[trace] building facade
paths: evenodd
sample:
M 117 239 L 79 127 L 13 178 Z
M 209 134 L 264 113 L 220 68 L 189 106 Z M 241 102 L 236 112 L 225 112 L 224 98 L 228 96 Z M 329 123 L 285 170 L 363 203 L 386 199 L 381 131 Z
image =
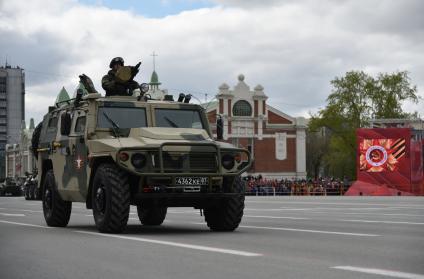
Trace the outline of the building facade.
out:
M 32 136 L 34 129 L 34 121 L 32 118 L 30 122 L 29 128 L 26 128 L 25 122 L 22 123 L 22 128 L 20 134 L 20 140 L 12 144 L 6 144 L 5 150 L 6 156 L 5 165 L 6 177 L 24 177 L 26 172 L 32 173 L 36 165 L 35 159 L 31 151 L 31 142 Z
M 218 116 L 222 117 L 224 130 L 223 135 L 224 141 L 249 150 L 252 155 L 253 161 L 252 169 L 246 174 L 255 176 L 260 175 L 266 178 L 278 179 L 285 178 L 306 178 L 306 119 L 302 117 L 293 117 L 267 104 L 268 97 L 264 94 L 264 86 L 258 85 L 252 90 L 245 82 L 243 75 L 239 75 L 237 85 L 232 89 L 225 83 L 220 86 L 216 96 L 217 102 L 206 104 L 206 111 L 213 131 L 216 135 L 216 121 Z
M 18 67 L 14 68 L 7 64 L 4 66 L 0 67 L 0 178 L 5 177 L 5 154 L 6 144 L 12 144 L 20 141 L 21 135 L 21 127 L 22 123 L 25 119 L 25 75 L 23 69 Z

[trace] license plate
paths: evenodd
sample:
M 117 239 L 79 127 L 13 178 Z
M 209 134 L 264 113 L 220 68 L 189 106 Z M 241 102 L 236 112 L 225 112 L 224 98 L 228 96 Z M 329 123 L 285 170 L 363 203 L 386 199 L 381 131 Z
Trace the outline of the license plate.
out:
M 176 177 L 176 185 L 187 186 L 195 186 L 208 185 L 208 178 L 206 177 Z

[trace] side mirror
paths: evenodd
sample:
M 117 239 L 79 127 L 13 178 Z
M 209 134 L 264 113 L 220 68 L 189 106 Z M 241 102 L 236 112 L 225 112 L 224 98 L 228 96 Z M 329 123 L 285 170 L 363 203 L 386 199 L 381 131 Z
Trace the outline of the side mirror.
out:
M 68 135 L 70 134 L 71 126 L 71 122 L 72 122 L 71 118 L 71 114 L 67 112 L 66 112 L 61 115 L 61 135 Z
M 223 138 L 223 121 L 221 116 L 218 116 L 216 124 L 217 131 L 216 129 L 217 134 L 217 138 L 218 140 L 222 140 Z

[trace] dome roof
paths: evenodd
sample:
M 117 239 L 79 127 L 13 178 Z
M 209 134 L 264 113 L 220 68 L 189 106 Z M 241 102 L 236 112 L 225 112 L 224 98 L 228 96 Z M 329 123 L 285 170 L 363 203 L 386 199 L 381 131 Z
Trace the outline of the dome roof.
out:
M 151 79 L 149 84 L 152 85 L 160 85 L 161 83 L 159 81 L 158 75 L 154 70 L 151 76 Z
M 55 103 L 55 104 L 69 100 L 70 98 L 68 93 L 64 87 L 62 87 L 62 88 L 58 95 L 57 96 Z

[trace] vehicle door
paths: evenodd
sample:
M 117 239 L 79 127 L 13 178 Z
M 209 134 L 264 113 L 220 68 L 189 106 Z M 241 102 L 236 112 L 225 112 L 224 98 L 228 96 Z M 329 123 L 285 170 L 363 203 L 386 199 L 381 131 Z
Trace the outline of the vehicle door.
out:
M 64 175 L 63 178 L 63 183 L 66 184 L 74 201 L 84 201 L 87 193 L 88 178 L 88 149 L 85 142 L 86 124 L 86 114 L 84 110 L 75 110 L 72 115 L 72 123 L 69 138 L 69 151 L 67 155 Z
M 57 129 L 55 132 L 55 137 L 51 144 L 51 151 L 50 158 L 52 161 L 53 169 L 56 183 L 59 193 L 64 200 L 69 200 L 68 191 L 68 186 L 66 182 L 63 178 L 67 174 L 66 163 L 66 159 L 69 152 L 69 133 L 63 133 L 64 119 L 66 117 L 70 118 L 70 112 L 63 110 L 58 113 L 55 121 L 57 122 Z

